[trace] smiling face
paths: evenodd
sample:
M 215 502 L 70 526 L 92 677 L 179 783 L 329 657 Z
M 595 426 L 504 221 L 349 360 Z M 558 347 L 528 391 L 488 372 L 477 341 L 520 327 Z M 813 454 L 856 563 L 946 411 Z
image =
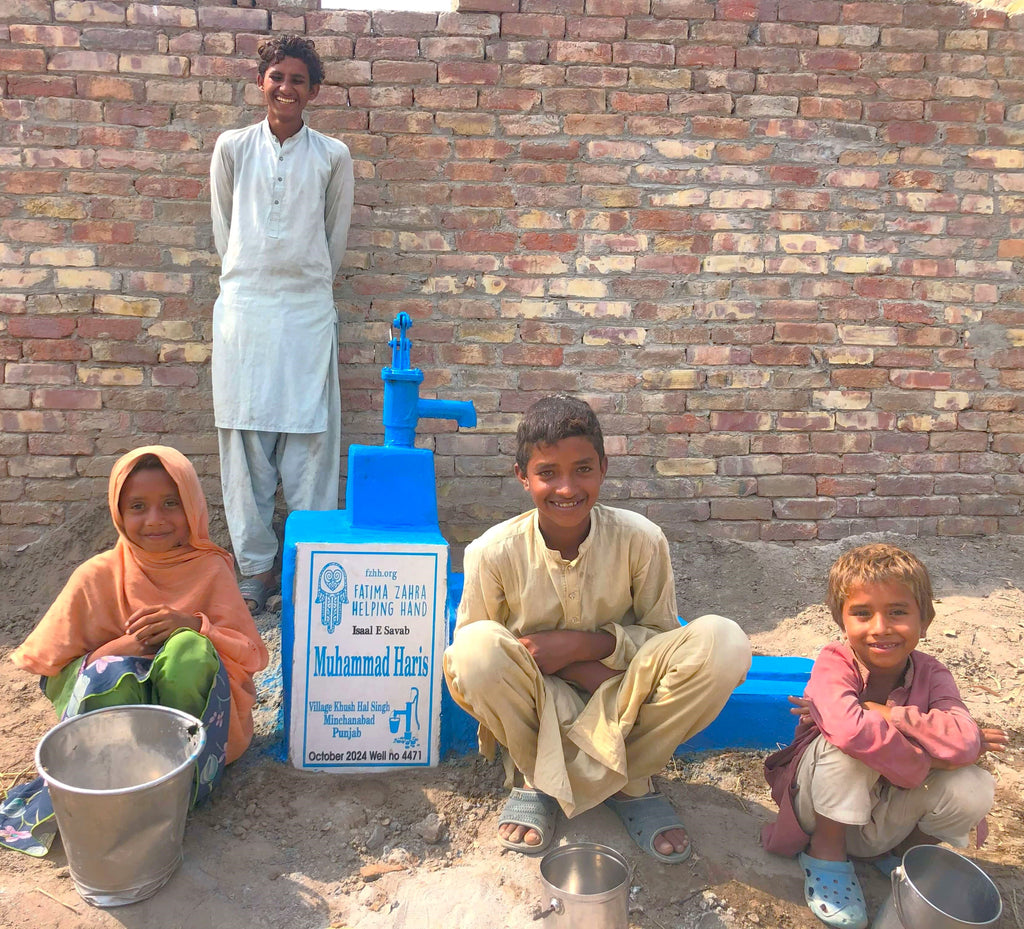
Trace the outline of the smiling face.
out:
M 852 651 L 870 673 L 898 678 L 905 667 L 911 652 L 917 645 L 926 628 L 922 621 L 919 605 L 909 587 L 899 582 L 866 583 L 851 590 L 842 607 L 842 625 Z
M 189 526 L 177 487 L 167 472 L 161 468 L 143 468 L 130 474 L 123 484 L 118 503 L 125 534 L 130 541 L 147 552 L 156 554 L 189 547 Z
M 514 471 L 537 507 L 541 532 L 551 547 L 558 548 L 566 558 L 575 557 L 575 550 L 586 537 L 590 526 L 590 512 L 597 500 L 599 491 L 607 470 L 607 458 L 601 458 L 589 438 L 574 436 L 559 441 L 553 445 L 538 445 L 533 448 L 524 474 L 517 463 Z
M 319 92 L 321 86 L 311 84 L 308 67 L 304 61 L 293 57 L 286 57 L 269 65 L 264 74 L 257 77 L 257 85 L 263 93 L 268 113 L 268 118 L 272 125 L 296 126 L 302 123 L 302 113 L 308 102 L 315 98 Z

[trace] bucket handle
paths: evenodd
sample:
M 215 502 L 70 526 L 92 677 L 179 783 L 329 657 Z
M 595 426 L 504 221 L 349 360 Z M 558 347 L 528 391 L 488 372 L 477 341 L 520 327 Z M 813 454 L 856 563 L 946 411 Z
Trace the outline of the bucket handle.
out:
M 902 926 L 906 926 L 907 924 L 903 917 L 898 887 L 904 875 L 903 867 L 900 865 L 894 867 L 890 874 L 890 878 L 892 887 L 892 897 L 897 916 Z
M 560 915 L 564 913 L 564 905 L 558 898 L 552 897 L 546 908 L 536 910 L 532 918 L 534 922 L 545 918 L 552 913 Z

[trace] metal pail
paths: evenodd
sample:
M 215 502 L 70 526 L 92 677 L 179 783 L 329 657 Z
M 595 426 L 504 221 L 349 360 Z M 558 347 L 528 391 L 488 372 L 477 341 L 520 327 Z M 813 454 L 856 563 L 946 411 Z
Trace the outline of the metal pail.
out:
M 88 903 L 106 907 L 130 904 L 150 897 L 170 878 L 182 859 L 182 844 L 195 762 L 205 744 L 206 734 L 201 721 L 184 712 L 163 706 L 136 705 L 105 708 L 67 719 L 50 730 L 36 747 L 36 766 L 47 783 L 68 860 L 70 873 L 80 894 Z
M 998 890 L 992 880 L 973 862 L 949 849 L 934 845 L 919 845 L 911 848 L 904 854 L 901 865 L 892 871 L 892 893 L 883 905 L 873 925 L 873 929 L 965 929 L 994 926 L 1001 916 L 1002 904 Z
M 562 846 L 545 854 L 540 863 L 540 873 L 545 890 L 551 897 L 544 915 L 552 917 L 550 924 L 558 929 L 628 929 L 627 907 L 629 884 L 629 868 L 624 858 L 612 848 L 597 844 L 580 843 Z

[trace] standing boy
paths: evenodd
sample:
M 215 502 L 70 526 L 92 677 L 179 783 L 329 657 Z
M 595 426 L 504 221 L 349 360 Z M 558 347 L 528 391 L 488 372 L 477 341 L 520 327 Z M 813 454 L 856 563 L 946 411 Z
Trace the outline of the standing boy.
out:
M 543 850 L 553 837 L 558 805 L 570 817 L 606 801 L 643 851 L 664 862 L 682 861 L 692 852 L 685 829 L 666 798 L 652 789 L 650 778 L 666 764 L 678 744 L 709 725 L 749 669 L 751 650 L 745 634 L 733 621 L 709 614 L 680 627 L 667 540 L 659 528 L 641 515 L 596 502 L 608 466 L 597 416 L 585 402 L 557 395 L 538 401 L 527 410 L 517 432 L 516 474 L 537 508 L 494 527 L 466 548 L 465 584 L 453 643 L 445 653 L 444 670 L 453 698 L 479 721 L 481 752 L 492 755 L 496 741 L 505 747 L 505 769 L 512 792 L 499 820 L 499 842 L 527 854 Z
M 211 205 L 215 243 L 222 262 L 219 296 L 214 308 L 212 372 L 215 422 L 218 429 L 222 485 L 226 516 L 245 598 L 254 613 L 262 611 L 271 589 L 278 542 L 272 526 L 276 488 L 280 479 L 289 509 L 321 510 L 338 508 L 340 456 L 340 402 L 337 321 L 332 284 L 345 254 L 353 197 L 353 165 L 346 145 L 303 125 L 304 107 L 318 95 L 325 72 L 312 40 L 285 35 L 260 46 L 257 85 L 264 95 L 267 119 L 247 128 L 225 132 L 217 140 L 211 164 Z

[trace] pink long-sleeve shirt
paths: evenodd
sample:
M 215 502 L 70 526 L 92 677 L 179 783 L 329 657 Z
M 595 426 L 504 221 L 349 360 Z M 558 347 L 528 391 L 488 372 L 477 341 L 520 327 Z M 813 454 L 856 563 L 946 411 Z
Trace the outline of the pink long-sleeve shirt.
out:
M 810 713 L 800 719 L 792 744 L 766 758 L 765 775 L 780 811 L 777 820 L 762 829 L 762 845 L 770 852 L 793 856 L 805 848 L 809 840 L 795 816 L 792 799 L 798 765 L 805 750 L 819 734 L 845 753 L 869 765 L 897 788 L 919 787 L 931 770 L 932 758 L 957 766 L 974 763 L 980 755 L 981 733 L 962 700 L 950 671 L 935 657 L 913 650 L 903 682 L 888 695 L 889 722 L 877 711 L 865 710 L 860 704 L 868 679 L 848 645 L 832 642 L 823 648 L 814 664 L 804 696 L 810 700 Z

